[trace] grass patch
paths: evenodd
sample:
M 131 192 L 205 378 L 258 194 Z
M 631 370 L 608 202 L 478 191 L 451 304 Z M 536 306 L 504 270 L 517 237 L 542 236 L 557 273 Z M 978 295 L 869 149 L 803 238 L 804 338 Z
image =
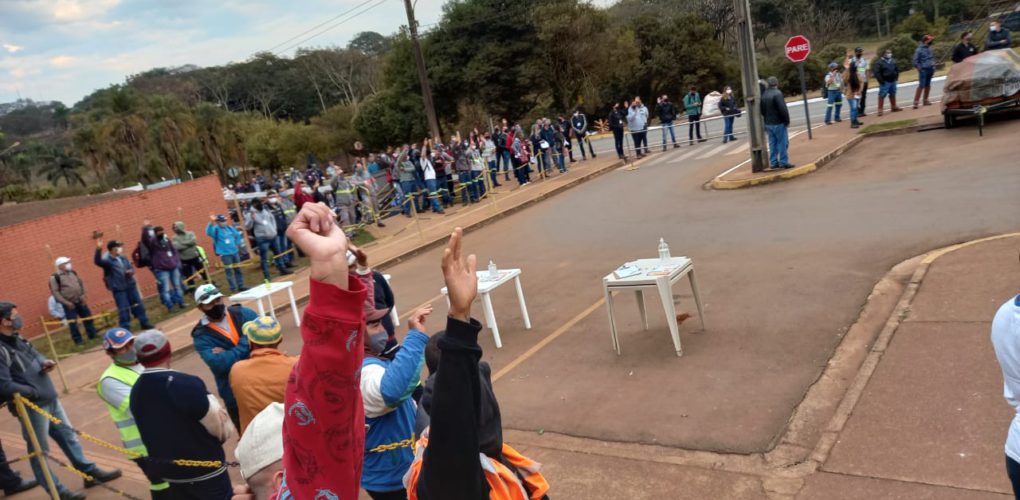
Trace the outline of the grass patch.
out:
M 858 133 L 867 135 L 885 131 L 900 129 L 910 127 L 917 124 L 917 119 L 909 119 L 907 120 L 894 121 L 876 124 L 867 125 Z

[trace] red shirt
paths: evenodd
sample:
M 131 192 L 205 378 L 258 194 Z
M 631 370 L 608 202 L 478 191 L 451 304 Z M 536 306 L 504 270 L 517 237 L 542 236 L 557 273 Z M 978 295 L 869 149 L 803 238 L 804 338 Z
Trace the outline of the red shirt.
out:
M 363 461 L 364 439 L 364 414 L 359 379 L 364 350 L 364 319 L 363 304 L 373 289 L 371 273 L 366 281 L 351 272 L 348 291 L 310 279 L 310 299 L 301 323 L 303 346 L 300 358 L 288 380 L 285 399 L 285 416 L 283 428 L 284 454 L 284 486 L 277 499 L 358 498 Z

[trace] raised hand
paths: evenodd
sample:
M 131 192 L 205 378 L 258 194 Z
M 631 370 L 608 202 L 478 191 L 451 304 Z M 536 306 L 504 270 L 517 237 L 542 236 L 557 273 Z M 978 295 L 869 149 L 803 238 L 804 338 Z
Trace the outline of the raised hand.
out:
M 442 259 L 442 268 L 450 302 L 450 309 L 449 314 L 452 318 L 466 322 L 470 322 L 471 305 L 477 295 L 476 256 L 472 254 L 465 259 L 462 254 L 462 246 L 463 230 L 458 227 L 452 233 Z
M 310 274 L 311 278 L 321 282 L 332 284 L 343 289 L 348 289 L 348 270 L 346 262 L 347 237 L 336 223 L 334 214 L 325 204 L 321 203 L 305 203 L 288 228 L 287 235 L 309 258 L 311 265 Z
M 423 333 L 428 333 L 425 326 L 426 319 L 433 312 L 433 306 L 429 304 L 416 310 L 411 316 L 408 321 L 408 324 L 411 329 L 419 331 Z

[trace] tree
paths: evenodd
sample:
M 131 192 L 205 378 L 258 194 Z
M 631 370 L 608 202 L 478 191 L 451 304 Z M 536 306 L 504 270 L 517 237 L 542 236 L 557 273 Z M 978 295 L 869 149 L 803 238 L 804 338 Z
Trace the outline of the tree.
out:
M 348 44 L 347 48 L 350 50 L 355 50 L 374 58 L 380 58 L 390 51 L 392 39 L 371 31 L 365 31 L 357 34 Z
M 184 150 L 187 142 L 195 138 L 195 125 L 192 115 L 177 99 L 167 96 L 158 96 L 149 99 L 145 107 L 146 121 L 149 127 L 150 137 L 156 152 L 172 178 L 182 178 L 183 171 L 186 170 Z
M 71 186 L 74 182 L 85 188 L 86 183 L 78 170 L 81 165 L 81 160 L 71 155 L 63 148 L 51 148 L 47 155 L 43 155 L 44 162 L 40 174 L 44 175 L 49 182 L 56 186 L 61 179 L 65 180 L 66 185 Z

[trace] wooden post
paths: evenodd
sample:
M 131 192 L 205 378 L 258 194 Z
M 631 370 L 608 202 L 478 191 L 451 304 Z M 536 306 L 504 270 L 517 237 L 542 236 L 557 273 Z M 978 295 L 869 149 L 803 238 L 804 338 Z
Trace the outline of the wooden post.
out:
M 49 331 L 45 317 L 40 316 L 40 319 L 50 350 L 63 386 L 63 393 L 68 395 L 69 390 L 65 375 L 60 364 L 60 357 L 56 350 Z
M 23 403 L 20 398 L 20 394 L 15 393 L 14 401 L 18 415 L 22 422 L 36 456 L 42 470 L 47 489 L 52 499 L 56 500 L 60 498 L 59 493 L 53 479 L 45 456 L 43 453 L 31 422 Z
M 414 199 L 410 200 L 410 208 L 414 217 L 418 235 L 421 242 L 424 243 L 425 239 L 424 240 L 423 232 L 421 226 L 421 220 L 415 206 Z

